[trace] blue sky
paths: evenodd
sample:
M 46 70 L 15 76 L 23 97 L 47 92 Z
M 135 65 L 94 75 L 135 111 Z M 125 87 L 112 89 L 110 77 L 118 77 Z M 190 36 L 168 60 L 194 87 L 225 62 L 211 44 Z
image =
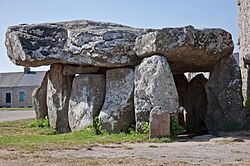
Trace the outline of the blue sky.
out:
M 87 19 L 101 21 L 106 21 L 124 24 L 135 27 L 155 28 L 172 27 L 191 25 L 195 26 L 197 28 L 222 28 L 232 33 L 234 42 L 236 44 L 238 36 L 237 9 L 237 0 L 122 0 L 43 0 L 0 0 L 0 72 L 22 71 L 22 67 L 15 65 L 8 59 L 4 43 L 5 37 L 5 31 L 8 26 L 24 23 L 33 23 L 50 22 L 80 19 Z M 35 68 L 32 70 L 45 70 L 48 68 Z M 238 46 L 235 44 L 235 52 L 238 52 Z

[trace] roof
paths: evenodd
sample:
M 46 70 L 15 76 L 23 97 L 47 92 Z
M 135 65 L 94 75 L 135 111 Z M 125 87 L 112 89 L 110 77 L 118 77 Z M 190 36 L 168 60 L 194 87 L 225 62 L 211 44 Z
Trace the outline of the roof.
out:
M 0 87 L 13 87 L 30 86 L 37 86 L 41 85 L 41 83 L 43 79 L 46 72 L 47 71 L 33 71 L 29 73 L 19 72 L 4 73 L 0 73 Z

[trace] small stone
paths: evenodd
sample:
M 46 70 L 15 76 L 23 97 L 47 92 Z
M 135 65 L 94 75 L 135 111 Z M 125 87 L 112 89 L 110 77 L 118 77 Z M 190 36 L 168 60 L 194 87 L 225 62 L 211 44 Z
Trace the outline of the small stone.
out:
M 155 107 L 151 110 L 150 114 L 149 127 L 150 125 L 149 133 L 150 137 L 160 137 L 169 136 L 170 134 L 170 115 L 169 111 L 166 108 L 158 106 L 156 107 Z

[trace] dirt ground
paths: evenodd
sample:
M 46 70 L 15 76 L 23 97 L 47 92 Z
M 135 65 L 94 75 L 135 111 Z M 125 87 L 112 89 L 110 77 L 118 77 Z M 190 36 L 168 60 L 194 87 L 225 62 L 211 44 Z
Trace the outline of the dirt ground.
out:
M 151 165 L 250 165 L 250 132 L 242 136 L 213 137 L 209 135 L 193 138 L 195 139 L 185 139 L 170 143 L 134 143 L 110 144 L 106 145 L 96 144 L 83 149 L 48 150 L 31 152 L 21 151 L 17 151 L 10 149 L 0 149 L 0 166 L 17 165 L 49 165 L 53 166 L 60 165 L 104 165 L 108 166 L 113 165 L 144 165 L 142 166 Z
M 180 138 L 176 141 L 171 143 L 132 143 L 110 144 L 93 144 L 86 148 L 80 149 L 47 150 L 37 151 L 31 151 L 8 149 L 0 149 L 0 166 L 38 166 L 42 165 L 57 166 L 61 165 L 65 166 L 72 165 L 72 166 L 79 165 L 100 165 L 109 166 L 118 165 L 120 166 L 125 165 L 129 166 L 136 165 L 140 166 L 163 165 L 172 165 L 170 166 L 179 165 L 250 165 L 250 131 L 240 131 L 242 132 L 228 133 L 222 133 L 220 137 L 214 137 L 210 135 L 195 137 L 191 139 L 185 138 Z M 34 118 L 35 116 L 34 112 L 30 111 L 0 111 L 0 122 L 17 120 L 29 118 Z

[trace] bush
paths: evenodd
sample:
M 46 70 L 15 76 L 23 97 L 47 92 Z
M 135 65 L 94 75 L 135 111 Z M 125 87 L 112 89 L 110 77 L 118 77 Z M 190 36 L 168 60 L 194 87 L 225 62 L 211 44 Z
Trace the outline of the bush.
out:
M 240 123 L 236 122 L 227 122 L 223 125 L 225 126 L 223 127 L 225 132 L 230 132 L 241 129 L 241 125 L 242 126 Z
M 244 102 L 244 106 L 246 107 L 249 112 L 250 112 L 250 100 L 247 98 Z
M 185 131 L 184 127 L 180 126 L 177 121 L 176 118 L 172 117 L 171 116 L 170 127 L 172 135 L 178 135 L 184 133 Z
M 46 117 L 41 119 L 37 119 L 32 122 L 30 126 L 33 127 L 44 128 L 48 128 L 49 126 L 49 120 L 47 116 Z
M 149 134 L 149 122 L 144 122 L 143 127 L 143 133 L 145 134 Z
M 97 115 L 94 119 L 93 128 L 94 126 L 95 134 L 98 135 L 102 134 L 100 120 L 98 116 Z

